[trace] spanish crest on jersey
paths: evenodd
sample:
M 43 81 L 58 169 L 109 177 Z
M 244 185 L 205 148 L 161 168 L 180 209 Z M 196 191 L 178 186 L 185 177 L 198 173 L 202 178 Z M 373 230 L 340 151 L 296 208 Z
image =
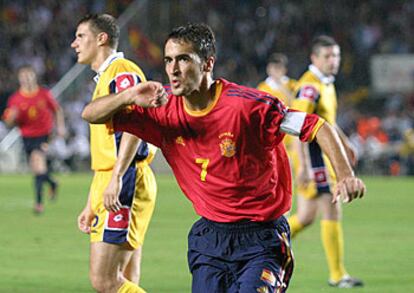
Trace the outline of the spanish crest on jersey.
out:
M 220 145 L 221 155 L 228 158 L 233 157 L 236 153 L 236 145 L 234 141 L 233 140 L 233 133 L 229 132 L 227 132 L 220 134 L 219 137 L 221 140 Z

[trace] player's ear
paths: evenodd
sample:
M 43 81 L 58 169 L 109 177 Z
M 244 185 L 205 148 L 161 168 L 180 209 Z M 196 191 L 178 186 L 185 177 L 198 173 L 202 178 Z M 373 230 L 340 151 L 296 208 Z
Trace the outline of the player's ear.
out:
M 98 45 L 101 46 L 107 44 L 107 43 L 109 39 L 109 37 L 107 33 L 103 32 L 102 32 L 97 35 Z
M 204 64 L 203 69 L 204 71 L 208 72 L 212 72 L 213 70 L 214 65 L 215 61 L 215 58 L 213 56 L 209 56 L 211 57 L 208 57 Z
M 310 58 L 312 63 L 313 63 L 317 62 L 318 54 L 318 53 L 313 52 L 312 54 L 311 52 Z

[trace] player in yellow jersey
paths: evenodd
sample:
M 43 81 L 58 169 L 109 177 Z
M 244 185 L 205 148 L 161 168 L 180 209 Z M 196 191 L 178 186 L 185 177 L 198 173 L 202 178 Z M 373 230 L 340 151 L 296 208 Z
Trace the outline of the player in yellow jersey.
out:
M 294 98 L 293 92 L 294 92 L 297 81 L 288 77 L 287 74 L 288 59 L 286 55 L 279 53 L 274 53 L 269 57 L 267 65 L 266 70 L 268 77 L 264 81 L 260 82 L 257 88 L 262 91 L 266 92 L 282 100 L 285 104 L 289 106 Z
M 258 84 L 257 88 L 262 91 L 266 92 L 282 101 L 289 107 L 294 98 L 294 92 L 297 81 L 287 76 L 288 68 L 288 60 L 287 56 L 281 53 L 273 53 L 269 58 L 267 63 L 266 70 L 268 77 L 263 81 Z M 289 135 L 286 135 L 283 141 L 289 157 L 290 158 L 295 155 L 293 151 L 293 137 Z
M 148 164 L 153 156 L 149 145 L 132 135 L 120 132 L 112 133 L 104 125 L 90 124 L 91 144 L 91 162 L 94 173 L 86 206 L 78 218 L 78 225 L 80 230 L 90 234 L 91 241 L 90 252 L 90 277 L 92 285 L 97 292 L 145 292 L 138 286 L 140 269 L 141 250 L 147 228 L 154 209 L 156 193 L 156 184 L 154 176 Z M 97 74 L 94 79 L 97 84 L 91 100 L 114 93 L 120 92 L 145 80 L 144 74 L 136 64 L 124 58 L 122 52 L 116 52 L 119 35 L 119 28 L 112 16 L 105 14 L 98 15 L 94 14 L 83 17 L 78 24 L 75 39 L 70 46 L 75 49 L 79 63 L 89 65 Z
M 350 288 L 364 285 L 362 281 L 349 276 L 345 269 L 343 258 L 344 243 L 341 221 L 341 210 L 340 203 L 332 204 L 331 195 L 336 182 L 332 167 L 317 143 L 302 144 L 298 142 L 299 163 L 294 161 L 298 196 L 297 205 L 297 213 L 289 218 L 289 223 L 291 227 L 292 236 L 294 236 L 304 228 L 313 222 L 318 211 L 321 212 L 321 235 L 330 273 L 329 285 L 342 288 Z M 351 164 L 355 164 L 356 158 L 355 153 L 346 136 L 336 124 L 337 100 L 334 84 L 334 76 L 338 73 L 340 62 L 340 48 L 333 38 L 326 36 L 320 36 L 313 40 L 311 52 L 311 64 L 309 68 L 299 80 L 297 86 L 296 97 L 292 104 L 292 108 L 309 113 L 316 113 L 336 128 L 340 138 L 344 146 Z

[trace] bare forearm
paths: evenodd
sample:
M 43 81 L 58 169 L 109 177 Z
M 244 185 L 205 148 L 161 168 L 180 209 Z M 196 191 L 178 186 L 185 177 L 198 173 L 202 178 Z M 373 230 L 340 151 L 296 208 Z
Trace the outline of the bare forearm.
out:
M 82 113 L 82 118 L 90 123 L 95 124 L 102 124 L 109 120 L 115 113 L 127 105 L 131 104 L 128 98 L 128 90 L 126 90 L 117 94 L 113 94 L 106 96 L 98 98 L 86 105 Z
M 109 120 L 117 111 L 128 105 L 134 104 L 144 108 L 159 107 L 167 103 L 168 99 L 167 95 L 160 82 L 148 81 L 150 82 L 144 82 L 129 88 L 115 95 L 110 95 L 94 100 L 86 106 L 82 114 L 82 118 L 90 123 L 98 124 L 102 124 Z
M 317 141 L 321 148 L 323 152 L 327 155 L 329 159 L 332 164 L 339 181 L 340 180 L 346 177 L 355 175 L 350 165 L 343 145 L 340 139 L 338 134 L 332 126 L 325 122 L 321 127 L 317 133 L 316 136 Z
M 91 208 L 91 192 L 89 192 L 88 195 L 87 201 L 85 207 L 86 208 L 92 209 Z
M 57 127 L 61 128 L 65 128 L 65 122 L 62 108 L 60 107 L 59 107 L 56 112 L 56 121 Z
M 341 128 L 337 125 L 334 126 L 334 127 L 338 134 L 341 141 L 345 147 L 349 147 L 350 145 L 349 139 L 348 138 Z
M 133 135 L 123 132 L 117 159 L 113 171 L 113 176 L 118 178 L 123 176 L 131 163 L 136 153 L 138 147 L 142 140 Z
M 303 170 L 310 169 L 310 158 L 308 146 L 308 143 L 301 142 L 299 139 L 296 139 L 296 146 L 298 153 L 299 157 L 299 161 Z

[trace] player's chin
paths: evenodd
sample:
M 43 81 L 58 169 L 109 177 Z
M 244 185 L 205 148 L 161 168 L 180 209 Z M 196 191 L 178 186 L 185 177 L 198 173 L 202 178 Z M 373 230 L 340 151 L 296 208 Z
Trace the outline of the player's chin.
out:
M 78 55 L 77 62 L 77 63 L 87 65 L 88 63 L 85 59 L 79 56 Z
M 171 90 L 173 94 L 173 95 L 178 96 L 184 95 L 183 94 L 184 92 L 182 88 L 181 87 L 175 88 L 173 87 Z

